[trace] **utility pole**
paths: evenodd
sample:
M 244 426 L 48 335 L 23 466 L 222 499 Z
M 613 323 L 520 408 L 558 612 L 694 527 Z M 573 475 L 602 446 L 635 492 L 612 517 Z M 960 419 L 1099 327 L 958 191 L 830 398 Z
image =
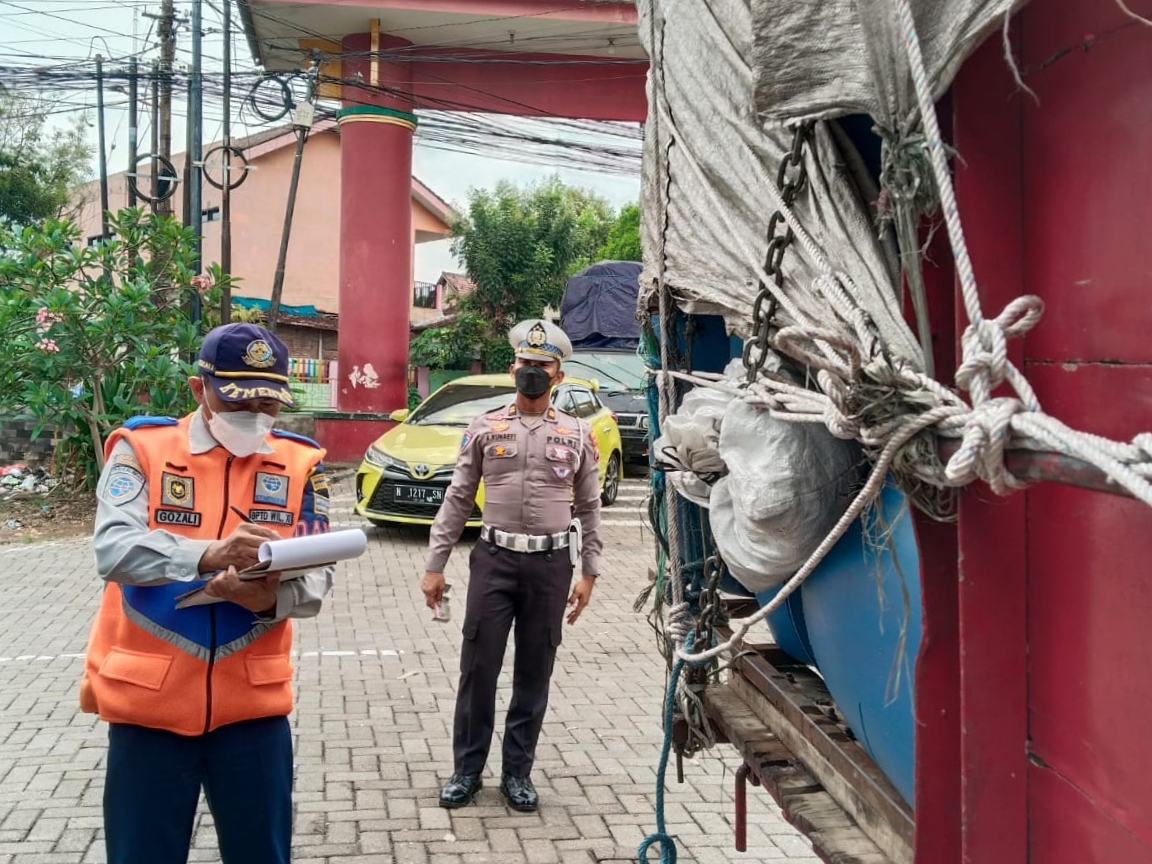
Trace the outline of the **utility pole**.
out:
M 159 203 L 156 199 L 159 193 L 158 176 L 158 161 L 156 157 L 159 151 L 159 104 L 160 76 L 158 63 L 153 61 L 151 76 L 151 110 L 150 151 L 152 155 L 151 164 L 151 209 L 154 214 L 159 212 Z
M 135 171 L 138 154 L 138 73 L 137 58 L 133 55 L 129 61 L 129 131 L 128 154 L 128 170 L 130 174 Z M 137 203 L 134 183 L 128 183 L 128 207 L 135 207 Z
M 171 121 L 172 99 L 172 79 L 175 54 L 175 27 L 174 0 L 162 0 L 162 9 L 160 17 L 159 30 L 161 49 L 159 101 L 159 154 L 171 161 Z M 157 213 L 168 216 L 173 213 L 171 199 L 157 203 Z
M 231 138 L 231 0 L 223 0 L 223 144 L 224 166 L 221 208 L 221 268 L 224 275 L 228 277 L 231 273 L 231 192 L 233 178 L 230 170 L 232 165 Z M 221 299 L 221 324 L 230 323 L 231 300 L 231 288 L 225 283 Z
M 202 186 L 203 182 L 202 165 L 202 121 L 203 99 L 202 72 L 202 0 L 193 0 L 192 13 L 192 68 L 188 84 L 188 109 L 189 143 L 185 165 L 189 170 L 187 223 L 192 229 L 195 254 L 192 264 L 193 273 L 199 275 L 202 270 Z M 194 290 L 191 297 L 191 318 L 194 324 L 198 324 L 201 316 L 201 300 L 198 290 Z
M 108 218 L 109 203 L 108 180 L 105 139 L 105 123 L 103 73 L 103 55 L 97 54 L 95 58 L 97 83 L 98 145 L 99 152 L 98 157 L 100 180 L 101 214 L 102 239 L 107 239 L 110 232 Z

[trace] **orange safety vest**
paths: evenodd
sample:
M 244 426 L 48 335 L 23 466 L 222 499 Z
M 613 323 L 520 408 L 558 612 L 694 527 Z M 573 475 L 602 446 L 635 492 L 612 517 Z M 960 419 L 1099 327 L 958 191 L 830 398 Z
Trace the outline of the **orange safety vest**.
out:
M 82 709 L 110 722 L 134 724 L 194 736 L 237 721 L 288 714 L 292 708 L 291 624 L 286 620 L 269 624 L 239 605 L 225 602 L 176 610 L 176 597 L 204 583 L 197 581 L 149 585 L 107 584 L 90 635 L 80 699 Z M 230 508 L 236 506 L 256 521 L 286 536 L 328 528 L 325 516 L 310 524 L 300 519 L 305 489 L 314 496 L 322 474 L 313 477 L 325 451 L 309 439 L 276 431 L 267 439 L 275 453 L 236 457 L 220 446 L 194 456 L 189 449 L 189 416 L 178 422 L 170 418 L 134 418 L 108 438 L 106 456 L 120 438 L 130 442 L 149 485 L 149 526 L 190 538 L 215 540 L 229 535 L 242 521 Z

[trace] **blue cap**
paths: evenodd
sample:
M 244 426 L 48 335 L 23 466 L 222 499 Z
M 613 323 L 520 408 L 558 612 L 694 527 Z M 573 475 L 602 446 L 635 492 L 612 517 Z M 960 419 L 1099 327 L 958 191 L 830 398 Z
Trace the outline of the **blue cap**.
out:
M 235 402 L 262 399 L 274 399 L 289 407 L 295 405 L 289 384 L 289 361 L 287 348 L 281 340 L 261 326 L 248 323 L 234 323 L 215 328 L 206 335 L 199 354 L 198 369 L 203 376 L 207 377 L 217 395 L 224 401 Z

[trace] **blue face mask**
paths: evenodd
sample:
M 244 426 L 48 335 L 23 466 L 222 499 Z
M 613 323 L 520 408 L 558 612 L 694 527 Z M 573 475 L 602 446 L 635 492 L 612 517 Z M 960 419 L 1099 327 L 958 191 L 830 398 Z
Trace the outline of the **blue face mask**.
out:
M 527 398 L 532 399 L 539 398 L 548 392 L 551 385 L 551 376 L 544 368 L 534 365 L 519 367 L 514 375 L 517 391 Z

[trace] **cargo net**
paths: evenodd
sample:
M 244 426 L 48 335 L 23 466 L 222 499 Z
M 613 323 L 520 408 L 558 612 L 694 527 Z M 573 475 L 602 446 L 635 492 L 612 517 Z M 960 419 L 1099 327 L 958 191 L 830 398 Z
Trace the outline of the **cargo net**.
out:
M 1126 444 L 1076 430 L 1045 413 L 1032 387 L 1008 355 L 1008 342 L 1035 327 L 1043 312 L 1042 299 L 1028 294 L 1014 299 L 997 317 L 987 318 L 981 306 L 927 74 L 909 0 L 894 0 L 914 87 L 922 133 L 885 150 L 884 187 L 912 186 L 940 207 L 957 268 L 968 325 L 961 339 L 962 356 L 955 382 L 968 398 L 934 380 L 924 363 L 912 363 L 886 346 L 871 315 L 854 299 L 862 296 L 851 276 L 836 267 L 797 218 L 791 203 L 804 184 L 803 147 L 812 130 L 812 122 L 797 125 L 793 145 L 775 181 L 765 174 L 760 178 L 774 205 L 767 261 L 752 265 L 761 283 L 744 360 L 748 379 L 738 383 L 719 375 L 677 371 L 669 354 L 674 312 L 670 288 L 658 275 L 661 369 L 657 374 L 661 425 L 675 411 L 677 382 L 722 390 L 789 423 L 821 424 L 835 437 L 860 442 L 871 467 L 863 486 L 818 546 L 769 603 L 737 625 L 729 641 L 699 640 L 677 553 L 667 555 L 670 606 L 663 610 L 670 657 L 690 666 L 706 665 L 731 652 L 749 630 L 773 613 L 798 589 L 855 520 L 875 502 L 889 474 L 917 507 L 939 519 L 950 516 L 953 491 L 980 479 L 1002 496 L 1030 485 L 1005 467 L 1005 451 L 1011 448 L 1057 453 L 1095 466 L 1115 487 L 1152 506 L 1152 434 L 1142 433 Z M 827 318 L 821 321 L 784 289 L 779 267 L 785 248 L 798 243 L 817 270 L 807 295 L 822 299 Z M 676 485 L 665 488 L 665 532 L 672 551 L 681 546 Z M 816 384 L 763 369 L 772 353 L 803 370 Z M 923 340 L 927 331 L 922 297 L 912 293 Z M 703 181 L 704 168 L 683 148 L 678 154 Z M 716 211 L 723 213 L 726 201 L 705 181 L 697 187 L 711 192 Z M 940 457 L 940 438 L 958 442 L 950 457 Z M 758 262 L 758 252 L 749 245 L 740 249 L 747 262 Z M 772 323 L 778 310 L 790 324 L 777 328 Z M 916 239 L 898 228 L 902 248 Z M 1012 395 L 992 395 L 1004 384 Z

